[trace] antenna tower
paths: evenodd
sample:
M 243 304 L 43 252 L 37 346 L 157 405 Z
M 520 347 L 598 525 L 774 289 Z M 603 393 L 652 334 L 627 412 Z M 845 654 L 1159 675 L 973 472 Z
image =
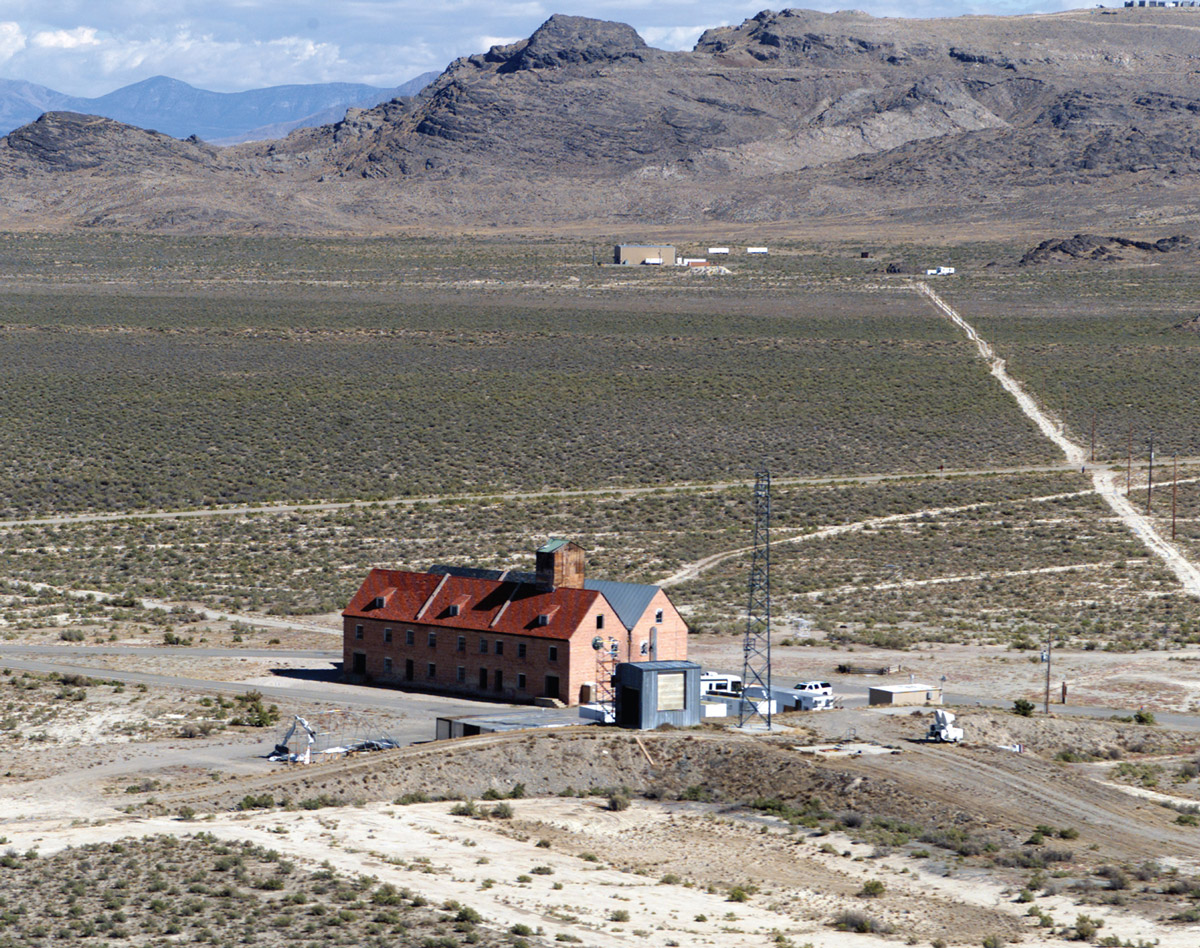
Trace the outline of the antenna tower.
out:
M 769 731 L 772 725 L 771 704 L 771 665 L 770 626 L 771 610 L 770 587 L 770 474 L 764 465 L 756 474 L 753 502 L 754 506 L 754 543 L 749 585 L 749 593 L 746 632 L 744 642 L 743 699 L 747 690 L 753 687 L 750 701 L 743 700 L 740 704 L 739 726 L 744 726 L 756 717 L 762 720 Z M 761 700 L 765 701 L 766 714 L 758 710 L 757 702 Z

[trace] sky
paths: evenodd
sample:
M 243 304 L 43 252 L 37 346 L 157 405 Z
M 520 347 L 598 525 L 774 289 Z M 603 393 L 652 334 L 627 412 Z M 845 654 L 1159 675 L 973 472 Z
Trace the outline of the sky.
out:
M 770 5 L 762 0 L 717 0 L 702 4 L 689 0 L 530 0 L 510 3 L 467 0 L 161 0 L 0 0 L 0 78 L 26 80 L 70 95 L 95 96 L 156 75 L 167 75 L 205 89 L 227 92 L 289 83 L 360 82 L 388 88 L 429 70 L 440 71 L 454 59 L 527 36 L 554 12 L 621 21 L 633 25 L 650 45 L 666 49 L 690 49 L 705 27 L 737 24 L 761 10 L 803 5 L 798 0 Z M 954 16 L 963 14 L 1045 12 L 1095 3 L 1068 0 L 857 0 L 856 8 L 878 16 Z M 812 2 L 808 8 L 833 11 L 848 4 Z

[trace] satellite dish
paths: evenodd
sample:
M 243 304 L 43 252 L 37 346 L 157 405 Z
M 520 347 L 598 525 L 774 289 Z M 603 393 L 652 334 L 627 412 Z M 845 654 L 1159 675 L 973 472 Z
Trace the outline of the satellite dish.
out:
M 599 651 L 603 649 L 605 645 L 604 639 L 600 635 L 593 638 L 591 645 L 594 650 Z

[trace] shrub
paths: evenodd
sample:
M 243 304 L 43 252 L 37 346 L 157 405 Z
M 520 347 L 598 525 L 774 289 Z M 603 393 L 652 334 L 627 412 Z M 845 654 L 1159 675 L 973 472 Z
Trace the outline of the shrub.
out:
M 1157 724 L 1155 715 L 1151 712 L 1140 709 L 1134 713 L 1134 722 L 1140 725 L 1144 725 L 1151 726 Z
M 892 926 L 863 912 L 855 910 L 843 910 L 833 920 L 834 927 L 841 931 L 847 931 L 859 933 L 888 934 L 892 931 Z
M 1032 715 L 1035 709 L 1035 705 L 1026 699 L 1017 699 L 1013 705 L 1013 710 L 1016 715 L 1028 717 Z
M 609 919 L 614 922 L 628 922 L 630 919 L 630 914 L 627 910 L 621 909 L 612 911 L 609 916 Z
M 608 809 L 611 811 L 622 811 L 628 809 L 630 805 L 630 801 L 628 797 L 620 793 L 611 793 L 608 798 Z
M 473 800 L 468 799 L 464 801 L 457 803 L 451 808 L 449 815 L 474 817 L 478 815 L 478 808 Z
M 259 795 L 247 795 L 237 804 L 236 809 L 242 811 L 257 809 L 267 809 L 275 806 L 275 800 L 271 794 L 263 794 Z
M 869 898 L 873 898 L 881 896 L 884 892 L 886 887 L 882 880 L 872 879 L 864 883 L 861 890 L 856 894 L 860 897 Z
M 492 807 L 488 814 L 490 817 L 498 819 L 511 819 L 514 814 L 513 808 L 506 802 L 501 802 Z

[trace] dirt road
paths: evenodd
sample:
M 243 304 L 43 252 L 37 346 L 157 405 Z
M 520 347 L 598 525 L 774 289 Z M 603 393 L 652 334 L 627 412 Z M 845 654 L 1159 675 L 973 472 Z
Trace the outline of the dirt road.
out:
M 970 324 L 924 282 L 918 282 L 913 286 L 973 341 L 981 357 L 989 364 L 992 374 L 1003 388 L 1013 396 L 1024 414 L 1035 423 L 1044 436 L 1056 444 L 1072 467 L 1086 468 L 1087 450 L 1064 435 L 1062 423 L 1050 418 L 1016 380 L 1007 373 L 1005 362 Z M 1200 598 L 1200 569 L 1183 555 L 1179 548 L 1164 538 L 1150 520 L 1136 511 L 1123 493 L 1117 490 L 1112 472 L 1093 467 L 1091 474 L 1096 491 L 1146 547 L 1174 572 L 1186 592 Z

